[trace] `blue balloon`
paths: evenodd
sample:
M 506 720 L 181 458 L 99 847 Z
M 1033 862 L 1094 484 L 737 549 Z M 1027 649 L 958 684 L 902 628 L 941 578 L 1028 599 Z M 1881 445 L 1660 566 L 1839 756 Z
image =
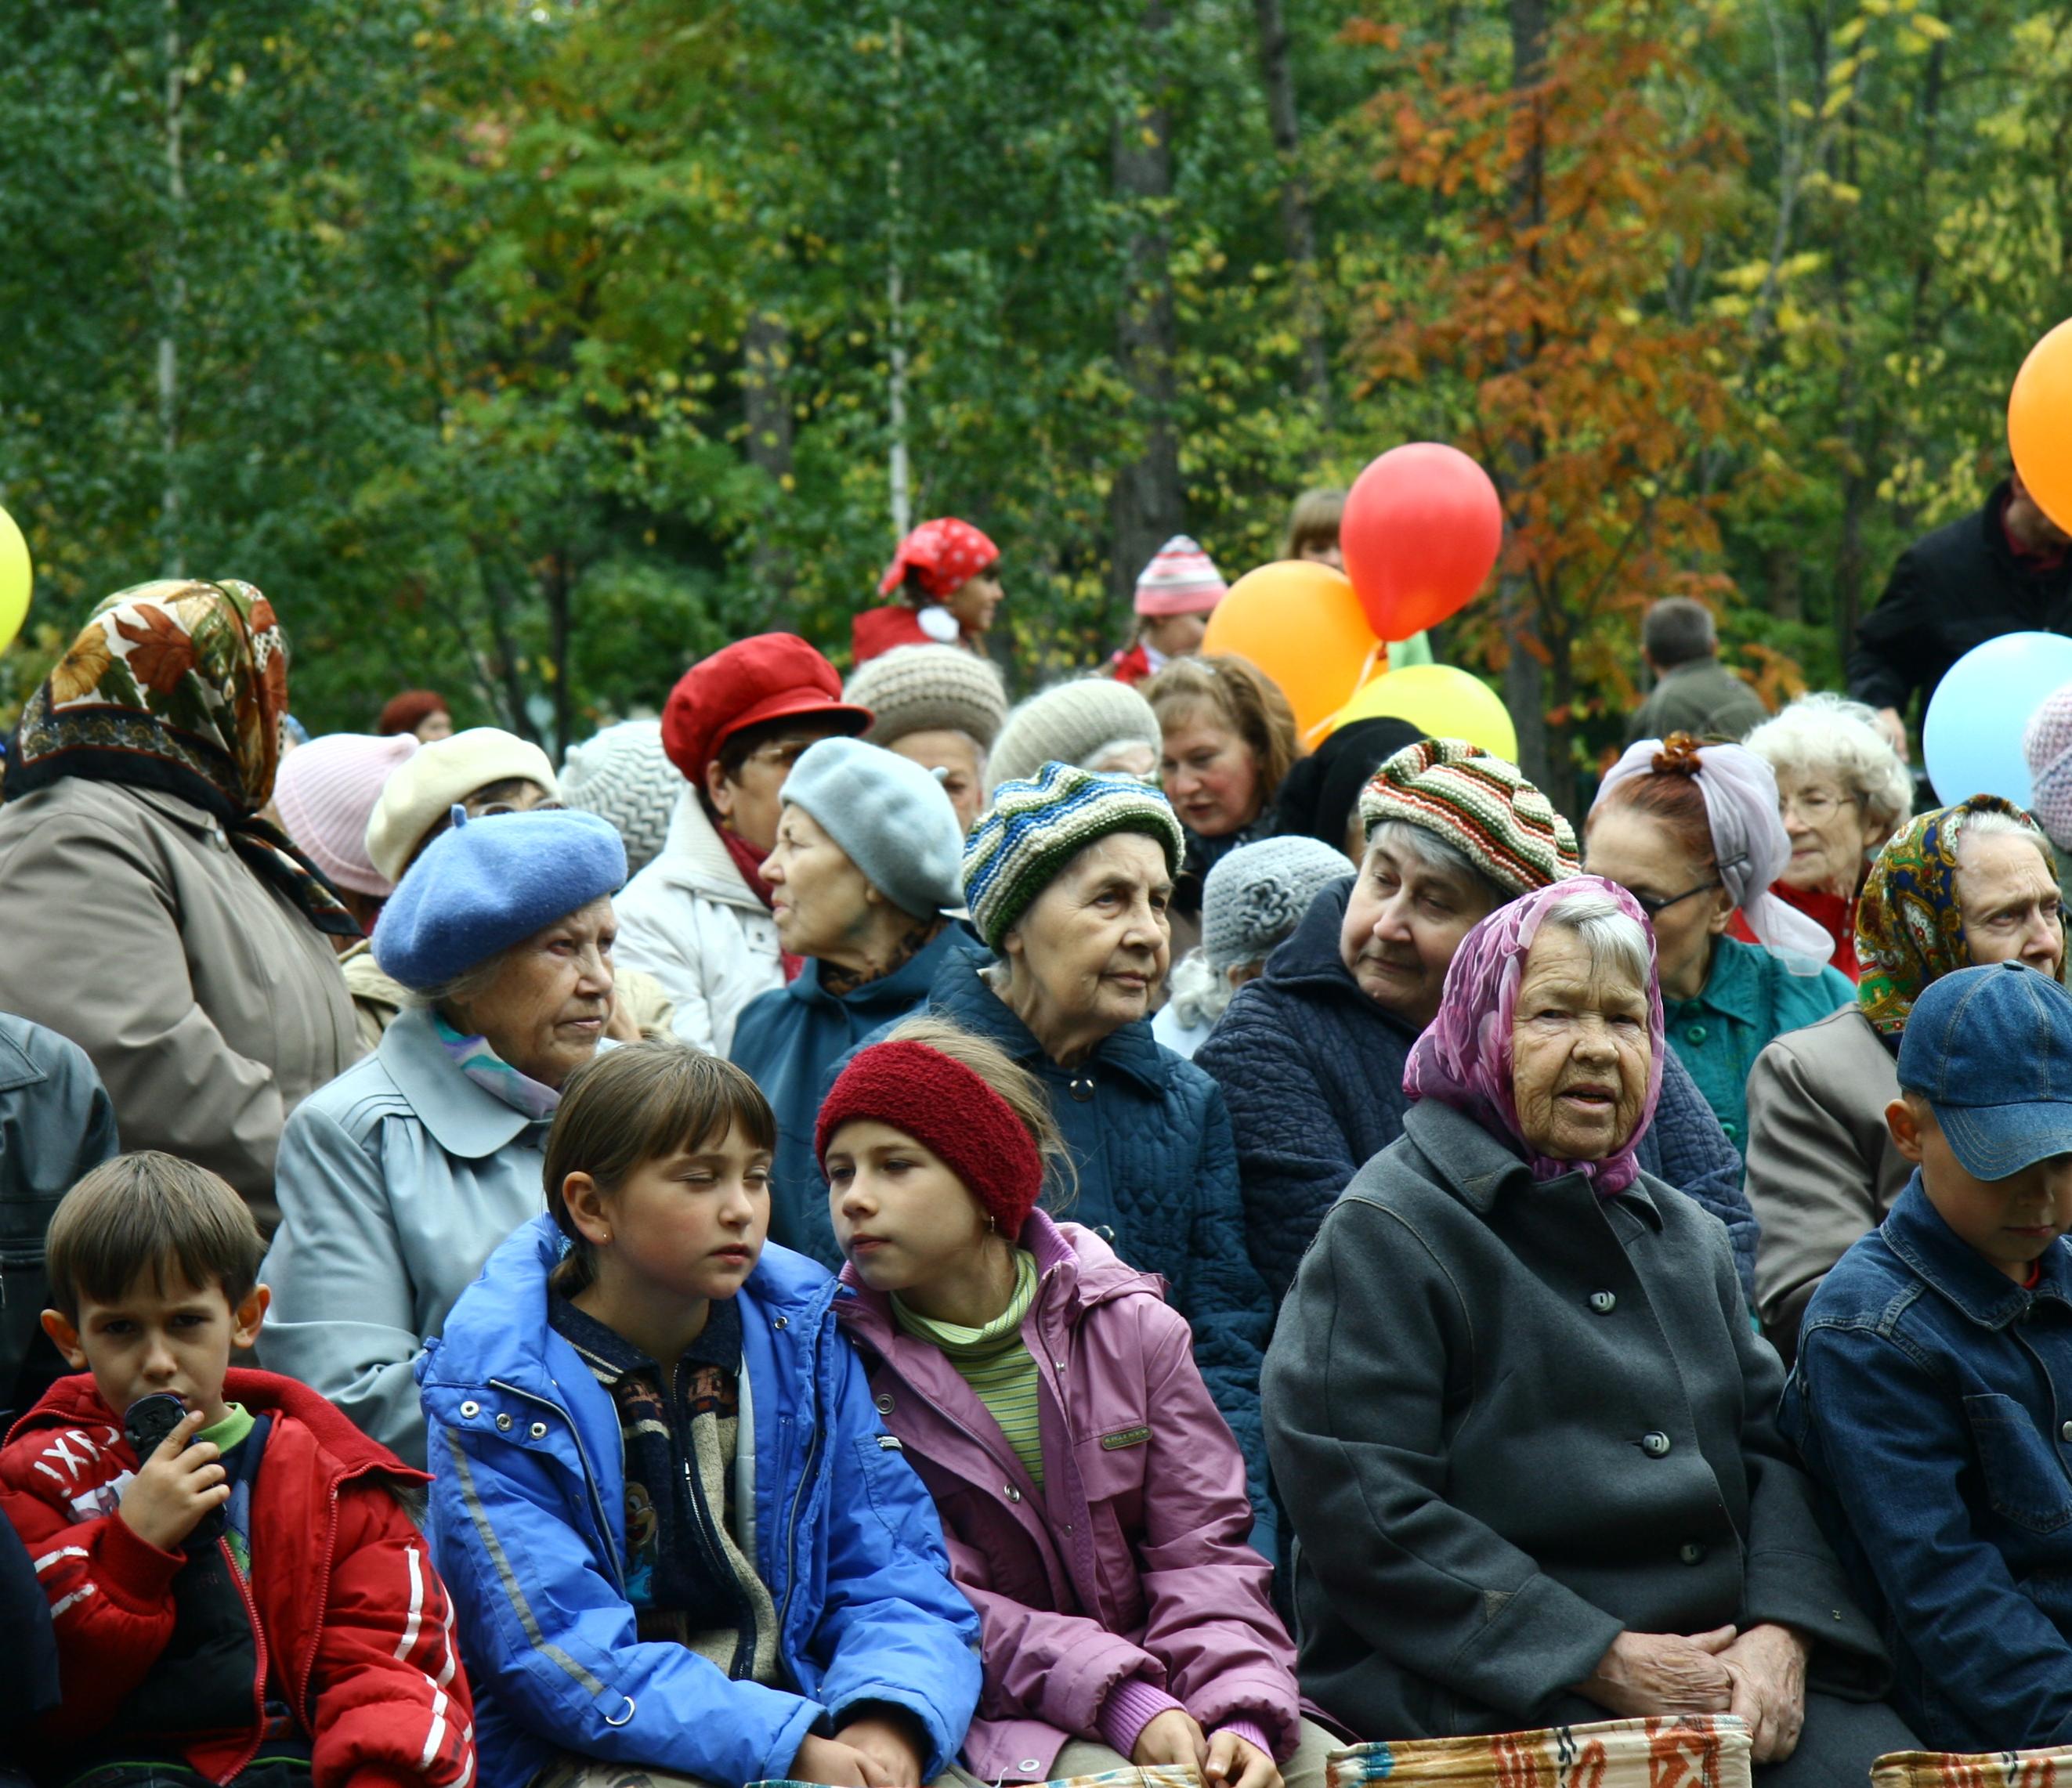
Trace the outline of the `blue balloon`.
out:
M 1957 660 L 1944 676 L 1929 705 L 1922 733 L 1926 769 L 1939 801 L 1951 805 L 1979 792 L 1998 795 L 2026 809 L 2032 799 L 2032 783 L 2022 745 L 2028 721 L 2045 698 L 2072 680 L 2072 637 L 2030 631 L 2003 635 L 1975 647 Z

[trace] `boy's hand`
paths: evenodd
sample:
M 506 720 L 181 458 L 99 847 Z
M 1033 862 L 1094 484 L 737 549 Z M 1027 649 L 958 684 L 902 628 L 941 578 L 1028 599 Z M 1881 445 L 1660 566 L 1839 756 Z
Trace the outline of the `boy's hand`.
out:
M 1791 1630 L 1772 1623 L 1753 1626 L 1720 1656 L 1734 1683 L 1730 1711 L 1747 1720 L 1752 1734 L 1752 1761 L 1759 1765 L 1785 1761 L 1793 1754 L 1803 1724 L 1807 1642 Z
M 837 1733 L 836 1742 L 853 1748 L 878 1768 L 878 1774 L 870 1780 L 870 1788 L 921 1788 L 924 1750 L 918 1739 L 916 1723 L 902 1711 L 888 1711 L 852 1720 Z
M 882 1764 L 859 1748 L 841 1739 L 825 1739 L 810 1736 L 803 1741 L 792 1763 L 789 1778 L 795 1782 L 825 1785 L 825 1788 L 893 1788 Z
M 186 1540 L 206 1515 L 226 1501 L 231 1494 L 225 1469 L 218 1463 L 220 1450 L 212 1443 L 189 1444 L 204 1421 L 201 1411 L 190 1411 L 140 1468 L 123 1493 L 117 1512 L 136 1535 L 161 1551 L 171 1552 Z
M 1202 1771 L 1207 1780 L 1223 1788 L 1282 1788 L 1282 1778 L 1270 1756 L 1238 1735 L 1226 1730 L 1218 1730 L 1209 1741 L 1207 1761 Z
M 1140 1732 L 1129 1760 L 1140 1768 L 1162 1765 L 1178 1765 L 1200 1770 L 1207 1761 L 1208 1746 L 1200 1726 L 1184 1709 L 1170 1708 L 1153 1717 Z

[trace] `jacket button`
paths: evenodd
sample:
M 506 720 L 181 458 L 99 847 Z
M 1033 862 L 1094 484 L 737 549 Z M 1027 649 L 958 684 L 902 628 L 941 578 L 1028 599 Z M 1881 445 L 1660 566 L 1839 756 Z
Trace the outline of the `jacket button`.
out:
M 2072 1420 L 2068 1420 L 2061 1427 L 2061 1437 L 2068 1443 L 2072 1443 Z
M 472 1399 L 462 1402 L 459 1406 L 459 1413 L 464 1418 L 471 1419 L 479 1414 L 480 1410 L 480 1404 Z
M 512 1426 L 512 1417 L 507 1413 L 500 1413 L 495 1418 L 495 1425 L 500 1431 L 508 1432 Z
M 1601 1290 L 1591 1294 L 1588 1301 L 1589 1306 L 1593 1312 L 1601 1315 L 1612 1313 L 1617 1305 L 1617 1296 L 1607 1290 Z
M 1738 1143 L 1740 1137 L 1739 1126 L 1733 1121 L 1725 1121 L 1721 1126 L 1723 1132 L 1730 1141 Z
M 783 1330 L 788 1327 L 788 1317 L 779 1314 L 773 1319 L 773 1326 L 775 1330 Z
M 1657 1431 L 1650 1432 L 1643 1437 L 1641 1442 L 1642 1449 L 1649 1457 L 1659 1459 L 1668 1455 L 1673 1448 L 1671 1437 L 1665 1433 Z
M 1706 1026 L 1702 1024 L 1694 1023 L 1687 1027 L 1685 1034 L 1687 1041 L 1694 1045 L 1702 1044 L 1705 1040 L 1708 1034 Z
M 548 1432 L 547 1424 L 542 1421 L 535 1421 L 531 1424 L 528 1431 L 531 1437 L 536 1441 L 544 1438 Z
M 1010 1484 L 1004 1486 L 1004 1493 L 1007 1499 L 1012 1503 L 1019 1505 L 1023 1499 L 1018 1488 Z
M 1679 1548 L 1679 1556 L 1680 1561 L 1688 1566 L 1700 1564 L 1706 1556 L 1706 1548 L 1701 1543 L 1688 1542 Z
M 1042 1766 L 1038 1759 L 1032 1758 L 1022 1760 L 1018 1767 L 1021 1771 L 1031 1773 L 1039 1770 Z
M 1096 1095 L 1096 1084 L 1090 1077 L 1075 1077 L 1068 1083 L 1071 1095 L 1075 1102 L 1084 1103 L 1092 1100 Z
M 882 1414 L 890 1414 L 894 1408 L 894 1400 L 890 1394 L 881 1394 L 874 1400 L 875 1408 Z

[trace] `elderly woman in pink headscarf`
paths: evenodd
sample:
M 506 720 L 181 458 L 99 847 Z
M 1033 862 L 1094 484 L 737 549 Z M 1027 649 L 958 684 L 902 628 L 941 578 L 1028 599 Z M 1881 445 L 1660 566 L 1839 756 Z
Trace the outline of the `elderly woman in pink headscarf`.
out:
M 860 665 L 898 646 L 935 643 L 983 652 L 984 639 L 1004 595 L 997 573 L 1000 550 L 982 531 L 962 520 L 944 516 L 924 522 L 906 535 L 879 583 L 879 594 L 894 598 L 887 606 L 865 610 L 853 619 L 852 631 L 853 664 Z
M 1495 1733 L 1603 1719 L 1731 1712 L 1749 1722 L 1760 1788 L 1854 1779 L 1911 1736 L 1877 1697 L 1889 1677 L 1876 1630 L 1850 1600 L 1803 1474 L 1773 1420 L 1784 1375 L 1776 1354 L 1752 1332 L 1726 1233 L 1717 1219 L 1638 1165 L 1635 1151 L 1659 1097 L 1665 1043 L 1653 934 L 1633 896 L 1602 878 L 1581 876 L 1524 894 L 1469 931 L 1447 971 L 1440 1012 L 1408 1056 L 1404 1134 L 1364 1167 L 1326 1215 L 1280 1314 L 1261 1385 L 1269 1455 L 1299 1543 L 1294 1585 L 1304 1693 L 1359 1735 L 1392 1739 Z

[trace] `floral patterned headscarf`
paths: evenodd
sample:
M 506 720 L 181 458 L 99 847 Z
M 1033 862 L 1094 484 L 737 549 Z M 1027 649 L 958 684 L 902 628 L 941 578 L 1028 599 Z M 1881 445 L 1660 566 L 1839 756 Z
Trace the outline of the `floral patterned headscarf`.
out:
M 2001 796 L 1984 794 L 1914 817 L 1885 845 L 1869 868 L 1857 906 L 1856 950 L 1863 970 L 1857 990 L 1859 1006 L 1876 1030 L 1896 1044 L 1918 998 L 1930 983 L 1972 964 L 1955 885 L 1958 844 L 1968 816 L 1991 813 L 2011 816 L 2032 833 L 2055 877 L 2055 860 L 2049 841 L 2030 815 Z
M 325 933 L 356 937 L 360 931 L 327 880 L 276 828 L 256 816 L 271 797 L 287 703 L 287 650 L 271 606 L 257 588 L 237 581 L 162 580 L 132 587 L 105 598 L 23 711 L 0 799 L 12 801 L 69 776 L 156 788 L 204 809 L 222 823 L 240 857 L 261 877 L 286 892 Z
M 1655 938 L 1642 910 L 1626 890 L 1598 876 L 1579 875 L 1523 894 L 1488 915 L 1466 934 L 1448 968 L 1439 1013 L 1412 1047 L 1402 1083 L 1410 1098 L 1434 1098 L 1473 1116 L 1494 1136 L 1523 1151 L 1535 1179 L 1543 1181 L 1581 1171 L 1601 1196 L 1623 1191 L 1638 1177 L 1637 1151 L 1659 1105 L 1666 1052 L 1663 1010 L 1655 969 Z M 1647 996 L 1651 1051 L 1647 1089 L 1638 1119 L 1620 1149 L 1597 1162 L 1563 1160 L 1533 1153 L 1520 1128 L 1512 1086 L 1512 1026 L 1527 956 L 1548 914 L 1572 896 L 1585 891 L 1608 894 L 1639 926 L 1648 943 Z

